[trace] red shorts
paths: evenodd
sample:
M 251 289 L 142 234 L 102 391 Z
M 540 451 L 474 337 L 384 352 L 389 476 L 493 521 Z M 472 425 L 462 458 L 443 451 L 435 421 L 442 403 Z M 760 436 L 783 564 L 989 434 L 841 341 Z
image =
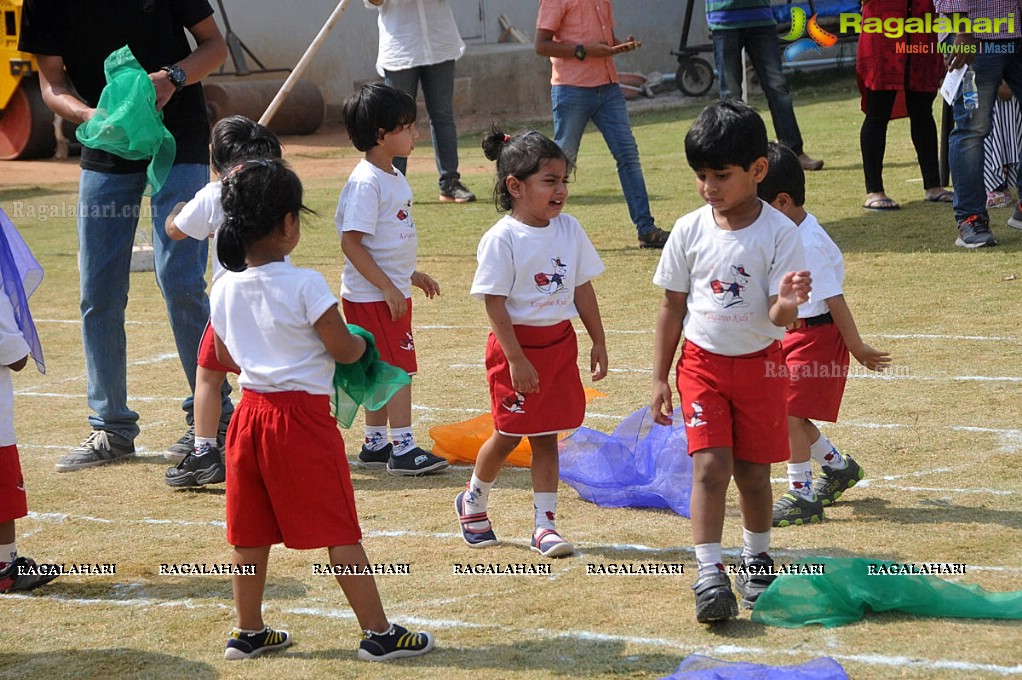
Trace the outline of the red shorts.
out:
M 238 371 L 227 367 L 220 363 L 216 355 L 214 338 L 215 334 L 210 322 L 207 323 L 200 342 L 197 361 L 197 365 L 208 370 L 226 373 L 233 373 L 238 374 Z
M 577 338 L 572 324 L 567 320 L 555 325 L 542 327 L 519 325 L 512 327 L 526 357 L 537 371 L 539 378 L 540 392 L 531 394 L 522 394 L 513 390 L 509 364 L 503 351 L 493 334 L 489 334 L 485 360 L 491 396 L 491 412 L 497 432 L 510 436 L 526 436 L 550 434 L 573 430 L 582 424 L 585 413 L 585 397 L 577 365 Z
M 785 373 L 778 369 L 782 361 L 781 343 L 777 342 L 759 352 L 738 356 L 717 355 L 686 341 L 677 368 L 677 384 L 686 427 L 689 454 L 708 448 L 731 448 L 734 458 L 754 463 L 767 464 L 786 461 L 789 456 L 788 430 L 785 398 L 788 382 Z
M 846 382 L 849 364 L 849 352 L 835 323 L 813 326 L 809 326 L 787 331 L 783 343 L 783 358 L 789 382 L 787 401 L 787 413 L 791 416 L 836 423 Z
M 4 523 L 24 517 L 28 514 L 27 505 L 27 500 L 18 452 L 16 445 L 0 447 L 0 523 Z
M 231 545 L 242 547 L 264 546 L 282 542 L 289 548 L 306 549 L 358 544 L 361 538 L 350 475 L 342 438 L 330 409 L 329 396 L 299 392 L 259 393 L 243 389 L 241 400 L 231 420 L 226 439 L 227 491 L 226 495 L 227 539 Z
M 342 310 L 346 322 L 358 325 L 373 334 L 376 346 L 383 361 L 403 369 L 411 376 L 417 373 L 417 363 L 411 323 L 412 315 L 412 299 L 407 297 L 407 313 L 396 321 L 392 321 L 389 306 L 384 302 L 357 303 L 342 299 Z

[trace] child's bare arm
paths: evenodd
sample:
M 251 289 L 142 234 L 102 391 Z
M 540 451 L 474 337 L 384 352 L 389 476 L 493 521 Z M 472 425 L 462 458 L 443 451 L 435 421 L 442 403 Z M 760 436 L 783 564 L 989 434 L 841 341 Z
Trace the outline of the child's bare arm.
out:
M 486 295 L 485 300 L 486 311 L 495 337 L 508 360 L 512 381 L 512 385 L 515 390 L 524 394 L 538 392 L 540 388 L 538 374 L 530 361 L 526 358 L 514 332 L 513 325 L 506 309 L 506 296 Z
M 232 369 L 240 373 L 241 369 L 234 360 L 220 336 L 214 332 L 214 339 L 215 351 L 218 362 L 227 368 Z
M 594 288 L 590 280 L 584 284 L 576 287 L 574 294 L 574 302 L 582 322 L 591 338 L 592 344 L 590 355 L 590 369 L 593 382 L 603 379 L 607 375 L 608 365 L 608 355 L 606 347 L 604 328 Z
M 850 352 L 860 364 L 873 371 L 882 371 L 891 364 L 891 359 L 888 353 L 876 349 L 863 342 L 843 294 L 825 299 L 825 301 L 843 339 Z
M 798 317 L 798 305 L 807 301 L 811 286 L 811 278 L 809 271 L 792 271 L 785 274 L 780 283 L 778 294 L 770 296 L 768 314 L 771 322 L 776 326 L 785 327 L 794 323 Z
M 342 234 L 341 240 L 342 250 L 353 267 L 368 281 L 382 292 L 389 308 L 394 321 L 404 316 L 407 310 L 406 298 L 374 260 L 362 243 L 364 233 L 355 231 L 347 231 Z
M 653 382 L 650 408 L 655 422 L 662 425 L 670 425 L 672 421 L 673 403 L 670 377 L 671 369 L 682 333 L 682 326 L 687 310 L 687 293 L 665 290 L 664 297 L 659 308 L 656 326 L 653 362 Z
M 436 280 L 427 274 L 416 270 L 412 273 L 411 280 L 412 285 L 421 289 L 429 299 L 441 294 L 440 287 Z
M 329 354 L 339 363 L 348 364 L 358 361 L 366 350 L 366 341 L 361 337 L 353 334 L 349 331 L 338 310 L 337 305 L 333 305 L 317 321 L 314 325 L 315 330 L 324 344 Z
M 21 371 L 27 364 L 29 356 L 27 354 L 15 362 L 6 365 L 6 367 L 15 372 Z
M 182 240 L 187 238 L 187 234 L 180 230 L 174 221 L 186 204 L 186 202 L 179 202 L 174 207 L 171 212 L 167 217 L 164 224 L 167 235 L 173 240 Z

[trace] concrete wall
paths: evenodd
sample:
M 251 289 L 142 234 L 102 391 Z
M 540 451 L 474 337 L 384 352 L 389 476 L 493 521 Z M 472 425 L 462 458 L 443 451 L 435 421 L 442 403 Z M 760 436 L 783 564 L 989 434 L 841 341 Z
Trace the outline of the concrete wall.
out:
M 514 96 L 537 101 L 530 89 L 549 80 L 549 61 L 534 55 L 530 59 L 525 48 L 509 49 L 503 56 L 497 42 L 501 32 L 498 17 L 504 13 L 517 28 L 533 39 L 539 0 L 448 0 L 452 5 L 470 51 L 459 65 L 459 78 L 464 70 L 476 74 L 481 80 L 473 79 L 471 100 L 491 103 Z M 233 31 L 267 67 L 293 67 L 338 3 L 333 0 L 222 0 Z M 321 87 L 329 111 L 336 112 L 339 105 L 358 83 L 376 78 L 375 65 L 378 37 L 375 10 L 366 9 L 361 0 L 349 0 L 348 8 L 304 75 Z M 618 58 L 618 70 L 673 73 L 678 63 L 668 52 L 679 45 L 685 3 L 678 0 L 618 0 L 614 5 L 617 35 L 622 38 L 631 32 L 644 43 L 641 49 Z M 707 42 L 702 0 L 696 0 L 691 42 Z M 482 78 L 494 84 L 497 88 L 489 93 L 483 92 Z M 509 92 L 499 85 L 508 77 L 516 84 Z M 481 59 L 479 66 L 470 66 L 468 59 Z M 228 58 L 227 69 L 233 69 Z

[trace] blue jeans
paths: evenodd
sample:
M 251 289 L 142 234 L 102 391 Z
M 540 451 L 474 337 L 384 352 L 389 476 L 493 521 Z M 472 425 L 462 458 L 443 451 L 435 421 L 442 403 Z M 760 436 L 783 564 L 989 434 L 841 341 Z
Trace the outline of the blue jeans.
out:
M 455 71 L 455 61 L 451 60 L 440 63 L 398 71 L 385 71 L 385 84 L 410 93 L 413 98 L 417 96 L 418 88 L 421 81 L 426 110 L 430 121 L 430 128 L 439 180 L 439 185 L 443 187 L 460 179 L 456 127 L 453 106 Z M 394 166 L 405 175 L 407 158 L 394 158 Z
M 949 162 L 954 188 L 954 214 L 958 222 L 972 215 L 988 216 L 983 172 L 985 155 L 984 140 L 992 127 L 993 104 L 997 90 L 1002 79 L 1008 83 L 1017 99 L 1022 100 L 1022 40 L 996 41 L 1000 44 L 1014 43 L 1014 54 L 990 53 L 977 54 L 973 63 L 980 106 L 970 114 L 965 108 L 961 92 L 957 94 L 953 107 L 954 119 L 956 124 L 949 137 Z M 1022 174 L 1017 181 L 1022 182 Z
M 715 60 L 720 80 L 720 99 L 742 98 L 743 71 L 741 53 L 744 48 L 762 86 L 768 105 L 778 141 L 800 156 L 803 152 L 803 140 L 794 114 L 793 103 L 782 69 L 779 43 L 774 26 L 728 30 L 717 30 L 712 33 Z
M 601 133 L 617 164 L 617 171 L 631 220 L 635 225 L 640 236 L 645 236 L 656 227 L 650 210 L 648 194 L 640 162 L 638 149 L 631 128 L 624 97 L 618 84 L 613 83 L 596 87 L 582 87 L 563 85 L 551 86 L 555 142 L 574 163 L 576 159 L 582 136 L 589 121 L 593 122 Z
M 88 418 L 93 428 L 111 431 L 131 440 L 138 435 L 138 414 L 128 408 L 125 312 L 128 298 L 130 262 L 146 179 L 145 174 L 112 174 L 81 170 L 78 224 L 82 332 L 88 387 L 88 403 L 94 414 Z M 210 312 L 204 278 L 209 243 L 191 238 L 176 242 L 168 238 L 163 223 L 177 202 L 190 200 L 208 181 L 208 167 L 200 164 L 180 164 L 173 167 L 161 192 L 152 197 L 153 240 L 157 282 L 164 297 L 178 354 L 188 382 L 190 393 L 194 393 L 198 346 Z M 182 403 L 187 422 L 192 423 L 193 399 L 191 395 Z M 226 380 L 223 389 L 225 415 L 233 412 Z

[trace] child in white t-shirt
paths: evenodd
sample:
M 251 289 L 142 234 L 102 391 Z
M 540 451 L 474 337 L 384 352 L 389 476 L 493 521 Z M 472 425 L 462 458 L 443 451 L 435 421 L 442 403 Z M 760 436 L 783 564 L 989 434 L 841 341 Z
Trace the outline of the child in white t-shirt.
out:
M 198 350 L 194 406 L 194 423 L 184 437 L 170 448 L 165 455 L 179 464 L 165 471 L 165 484 L 177 488 L 222 483 L 225 479 L 222 446 L 233 409 L 229 396 L 231 389 L 226 379 L 229 369 L 220 364 L 216 358 L 211 327 L 207 324 Z M 260 158 L 281 158 L 281 146 L 276 136 L 265 127 L 237 114 L 218 121 L 211 132 L 211 166 L 218 178 L 201 189 L 191 201 L 177 205 L 165 222 L 166 233 L 171 239 L 180 240 L 190 237 L 199 240 L 213 239 L 213 273 L 211 284 L 215 283 L 224 271 L 216 257 L 217 233 L 223 221 L 221 202 L 221 178 L 241 161 Z
M 478 265 L 470 293 L 484 301 L 491 328 L 485 355 L 495 432 L 480 449 L 471 480 L 454 501 L 464 539 L 470 547 L 484 547 L 497 543 L 487 512 L 489 494 L 502 465 L 523 437 L 529 437 L 534 498 L 535 528 L 531 538 L 531 548 L 547 557 L 562 557 L 573 553 L 573 546 L 558 534 L 555 523 L 559 474 L 557 434 L 580 427 L 585 413 L 585 398 L 577 364 L 577 339 L 570 318 L 579 316 L 592 341 L 590 369 L 594 382 L 603 378 L 607 371 L 607 353 L 601 316 L 592 282 L 605 268 L 578 220 L 561 212 L 568 196 L 567 185 L 571 164 L 560 147 L 537 131 L 529 131 L 510 136 L 494 127 L 482 142 L 485 156 L 497 163 L 496 201 L 499 209 L 508 213 L 483 235 L 477 250 Z
M 320 273 L 295 267 L 285 260 L 299 242 L 302 187 L 297 177 L 281 160 L 249 160 L 226 176 L 223 185 L 224 222 L 218 233 L 217 257 L 227 270 L 211 290 L 211 321 L 217 358 L 226 366 L 239 370 L 242 396 L 227 433 L 227 477 L 226 500 L 227 540 L 234 548 L 232 582 L 237 622 L 224 650 L 226 659 L 246 659 L 291 645 L 289 634 L 264 625 L 261 608 L 271 545 L 282 542 L 292 549 L 327 548 L 332 569 L 364 634 L 357 655 L 365 661 L 383 661 L 430 652 L 435 642 L 430 634 L 411 632 L 388 621 L 364 550 L 343 440 L 330 406 L 336 362 L 354 364 L 366 351 L 366 341 L 350 332 L 337 308 L 337 299 Z
M 343 116 L 348 135 L 356 148 L 366 154 L 352 172 L 341 193 L 335 217 L 345 259 L 341 282 L 342 307 L 346 319 L 372 333 L 382 360 L 415 375 L 418 369 L 412 330 L 411 287 L 418 287 L 431 299 L 440 293 L 440 287 L 432 277 L 415 269 L 418 243 L 416 227 L 411 215 L 412 191 L 403 174 L 393 166 L 395 157 L 408 157 L 418 136 L 415 128 L 416 104 L 409 94 L 383 84 L 375 83 L 365 85 L 344 103 Z M 397 392 L 383 409 L 365 412 L 365 441 L 353 464 L 367 468 L 386 468 L 390 474 L 413 476 L 439 472 L 448 466 L 448 461 L 417 446 L 412 429 L 410 384 Z
M 738 488 L 743 527 L 742 565 L 735 582 L 743 603 L 749 609 L 774 578 L 769 549 L 771 521 L 770 465 L 789 458 L 784 397 L 787 381 L 775 368 L 782 363 L 781 346 L 785 326 L 797 319 L 797 306 L 807 299 L 811 282 L 795 227 L 789 219 L 756 197 L 756 187 L 767 172 L 767 137 L 764 122 L 753 109 L 739 101 L 725 100 L 705 108 L 685 137 L 686 160 L 696 173 L 696 187 L 707 205 L 679 219 L 673 228 L 652 281 L 665 289 L 656 327 L 651 407 L 656 423 L 670 425 L 673 408 L 669 375 L 683 328 L 685 340 L 676 373 L 693 472 L 690 514 L 698 572 L 695 590 L 697 622 L 708 623 L 730 619 L 738 615 L 738 605 L 723 563 L 721 543 L 725 514 L 726 492 L 732 475 Z
M 844 263 L 841 252 L 813 215 L 805 211 L 805 176 L 797 157 L 788 148 L 772 143 L 769 150 L 769 167 L 765 178 L 758 186 L 758 196 L 792 220 L 797 226 L 813 281 L 809 301 L 799 306 L 798 319 L 788 328 L 783 341 L 784 369 L 789 381 L 787 404 L 790 456 L 787 466 L 789 488 L 773 506 L 772 526 L 779 527 L 812 523 L 822 520 L 824 509 L 865 476 L 861 466 L 848 454 L 842 455 L 811 420 L 836 422 L 847 377 L 850 351 L 858 362 L 870 370 L 881 371 L 891 363 L 889 355 L 863 342 L 843 294 Z M 813 481 L 811 458 L 817 461 L 823 472 L 818 487 Z

